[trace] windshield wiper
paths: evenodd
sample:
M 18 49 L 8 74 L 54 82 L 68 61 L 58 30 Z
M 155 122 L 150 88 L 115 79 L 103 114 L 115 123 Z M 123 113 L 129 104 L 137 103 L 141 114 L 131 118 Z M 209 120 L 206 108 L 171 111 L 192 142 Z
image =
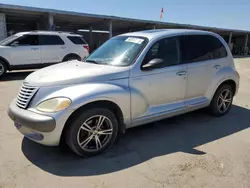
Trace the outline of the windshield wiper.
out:
M 99 64 L 97 61 L 91 60 L 87 60 L 84 62 L 91 62 L 89 63 Z

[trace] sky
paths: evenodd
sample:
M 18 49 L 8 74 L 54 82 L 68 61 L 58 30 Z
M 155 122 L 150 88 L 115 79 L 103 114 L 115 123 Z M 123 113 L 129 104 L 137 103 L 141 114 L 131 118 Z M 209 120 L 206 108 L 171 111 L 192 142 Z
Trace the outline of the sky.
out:
M 0 3 L 12 4 L 19 5 L 64 10 L 87 13 L 107 15 L 118 16 L 122 17 L 144 19 L 149 20 L 160 21 L 160 13 L 162 6 L 164 9 L 164 13 L 162 21 L 168 22 L 199 25 L 235 29 L 250 30 L 250 0 L 0 0 Z

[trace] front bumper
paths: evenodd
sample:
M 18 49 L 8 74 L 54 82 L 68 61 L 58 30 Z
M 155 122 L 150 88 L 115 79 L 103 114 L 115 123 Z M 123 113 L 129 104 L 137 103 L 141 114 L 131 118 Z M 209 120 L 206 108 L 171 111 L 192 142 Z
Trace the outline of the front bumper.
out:
M 30 139 L 41 144 L 53 146 L 55 146 L 59 144 L 60 136 L 61 131 L 56 131 L 56 120 L 52 117 L 47 116 L 43 115 L 27 110 L 19 108 L 16 104 L 16 100 L 14 100 L 10 105 L 8 111 L 8 113 L 9 117 L 13 120 L 15 125 L 19 132 L 20 132 L 25 136 Z
M 9 116 L 15 123 L 33 130 L 35 131 L 44 132 L 51 132 L 55 129 L 56 125 L 56 124 L 55 120 L 51 117 L 42 115 L 26 110 L 19 108 L 16 104 L 15 99 L 10 105 L 8 110 L 8 114 Z

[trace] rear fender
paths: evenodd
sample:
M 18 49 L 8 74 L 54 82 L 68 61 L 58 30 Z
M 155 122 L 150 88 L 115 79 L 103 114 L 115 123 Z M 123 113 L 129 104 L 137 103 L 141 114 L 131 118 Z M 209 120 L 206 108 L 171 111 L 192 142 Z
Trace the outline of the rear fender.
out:
M 236 84 L 236 92 L 237 92 L 239 84 L 239 77 L 237 73 L 233 68 L 229 67 L 224 67 L 217 71 L 205 95 L 210 101 L 211 101 L 216 91 L 220 85 L 224 82 L 228 80 L 233 80 Z

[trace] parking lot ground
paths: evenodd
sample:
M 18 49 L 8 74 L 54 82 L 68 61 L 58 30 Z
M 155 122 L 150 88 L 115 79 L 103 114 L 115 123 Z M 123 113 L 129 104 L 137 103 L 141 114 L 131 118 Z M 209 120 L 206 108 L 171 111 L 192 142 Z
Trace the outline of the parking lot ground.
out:
M 229 114 L 220 118 L 211 117 L 202 110 L 194 112 L 129 130 L 109 151 L 100 156 L 86 159 L 78 157 L 68 151 L 62 150 L 58 147 L 45 147 L 32 142 L 22 136 L 15 128 L 12 121 L 8 117 L 6 111 L 8 105 L 16 95 L 23 79 L 31 72 L 29 71 L 10 73 L 0 84 L 0 188 L 11 188 L 15 187 L 22 188 L 74 188 L 78 187 L 93 188 L 141 188 L 183 187 L 224 188 L 250 188 L 250 182 L 250 62 L 249 58 L 236 59 L 236 66 L 241 77 L 240 88 Z

